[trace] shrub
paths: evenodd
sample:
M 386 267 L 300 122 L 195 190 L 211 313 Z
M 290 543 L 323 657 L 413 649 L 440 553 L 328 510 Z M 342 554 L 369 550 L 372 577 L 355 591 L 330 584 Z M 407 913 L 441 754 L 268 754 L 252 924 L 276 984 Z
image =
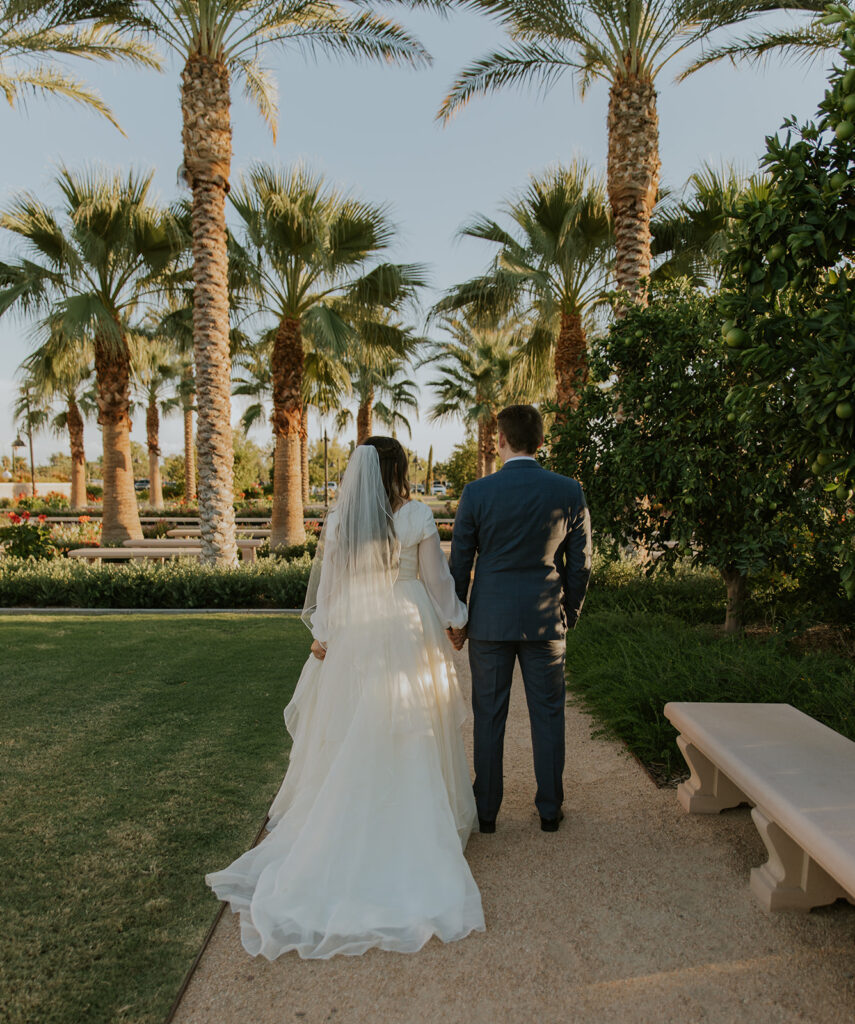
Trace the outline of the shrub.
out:
M 684 768 L 675 741 L 677 732 L 662 714 L 667 701 L 787 702 L 855 740 L 855 668 L 850 660 L 830 653 L 791 654 L 783 643 L 723 637 L 707 628 L 688 629 L 683 621 L 671 615 L 612 611 L 583 616 L 568 645 L 569 687 L 585 710 L 593 714 L 600 724 L 597 734 L 620 738 L 644 762 L 666 777 Z
M 169 563 L 131 562 L 120 564 L 93 565 L 65 559 L 42 563 L 8 557 L 0 561 L 0 606 L 61 607 L 183 608 L 295 608 L 303 605 L 312 560 L 305 555 L 288 563 L 274 558 L 250 565 L 231 567 L 201 564 L 195 561 L 178 561 Z
M 64 555 L 73 549 L 84 547 L 99 546 L 101 537 L 101 520 L 92 521 L 88 516 L 80 516 L 77 523 L 65 523 L 53 524 L 50 529 L 50 540 L 58 552 Z
M 0 540 L 7 556 L 25 561 L 50 559 L 56 556 L 57 552 L 51 540 L 51 529 L 45 522 L 45 516 L 40 514 L 34 522 L 27 510 L 20 515 L 9 513 L 9 525 L 0 527 Z

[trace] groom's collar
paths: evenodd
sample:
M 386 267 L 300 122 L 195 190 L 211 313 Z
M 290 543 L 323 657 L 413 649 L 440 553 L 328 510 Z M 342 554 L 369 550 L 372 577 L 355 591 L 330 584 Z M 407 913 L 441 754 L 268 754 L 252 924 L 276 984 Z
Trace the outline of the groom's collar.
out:
M 514 456 L 503 464 L 502 469 L 512 466 L 520 467 L 528 465 L 539 465 L 534 456 L 526 455 L 521 455 L 517 456 Z

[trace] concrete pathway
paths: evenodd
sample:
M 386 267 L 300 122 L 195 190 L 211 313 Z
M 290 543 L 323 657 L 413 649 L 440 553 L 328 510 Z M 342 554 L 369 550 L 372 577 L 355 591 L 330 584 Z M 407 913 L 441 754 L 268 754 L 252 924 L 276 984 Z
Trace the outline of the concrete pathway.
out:
M 414 956 L 372 951 L 361 957 L 305 962 L 292 953 L 273 963 L 250 958 L 240 946 L 237 917 L 225 913 L 173 1019 L 180 1024 L 321 1024 L 785 1024 L 852 1024 L 855 1019 L 855 907 L 842 903 L 804 915 L 767 915 L 748 892 L 748 870 L 766 858 L 746 808 L 711 817 L 689 817 L 680 810 L 673 790 L 658 790 L 620 744 L 590 739 L 591 720 L 577 711 L 568 710 L 565 820 L 558 834 L 542 834 L 532 801 L 534 789 L 529 732 L 521 681 L 516 679 L 506 741 L 505 800 L 494 836 L 473 835 L 466 852 L 483 899 L 488 931 L 446 946 L 435 940 Z M 462 683 L 468 688 L 466 655 L 457 657 Z

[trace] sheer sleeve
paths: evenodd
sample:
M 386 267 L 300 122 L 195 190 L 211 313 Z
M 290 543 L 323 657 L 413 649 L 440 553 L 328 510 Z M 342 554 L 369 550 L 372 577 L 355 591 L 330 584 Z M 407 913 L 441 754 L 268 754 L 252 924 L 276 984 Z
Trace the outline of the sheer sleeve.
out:
M 467 623 L 468 615 L 466 605 L 458 599 L 446 556 L 443 553 L 437 528 L 431 515 L 431 522 L 426 526 L 425 533 L 418 546 L 419 562 L 419 576 L 434 606 L 443 627 L 461 628 Z

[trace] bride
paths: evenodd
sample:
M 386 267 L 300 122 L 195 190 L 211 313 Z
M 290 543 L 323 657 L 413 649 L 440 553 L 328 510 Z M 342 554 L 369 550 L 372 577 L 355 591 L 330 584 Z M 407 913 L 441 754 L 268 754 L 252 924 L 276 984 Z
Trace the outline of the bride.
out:
M 355 449 L 345 474 L 336 508 L 327 516 L 311 574 L 303 617 L 315 637 L 312 649 L 284 718 L 294 742 L 287 774 L 269 812 L 267 838 L 223 870 L 205 876 L 207 884 L 240 915 L 242 943 L 248 952 L 271 960 L 292 949 L 304 958 L 328 958 L 338 954 L 360 954 L 372 947 L 414 953 L 434 935 L 448 943 L 485 928 L 480 895 L 462 851 L 478 819 L 460 732 L 465 713 L 444 628 L 464 626 L 467 608 L 457 599 L 432 514 L 424 504 L 409 500 L 406 453 L 393 438 L 372 437 Z

